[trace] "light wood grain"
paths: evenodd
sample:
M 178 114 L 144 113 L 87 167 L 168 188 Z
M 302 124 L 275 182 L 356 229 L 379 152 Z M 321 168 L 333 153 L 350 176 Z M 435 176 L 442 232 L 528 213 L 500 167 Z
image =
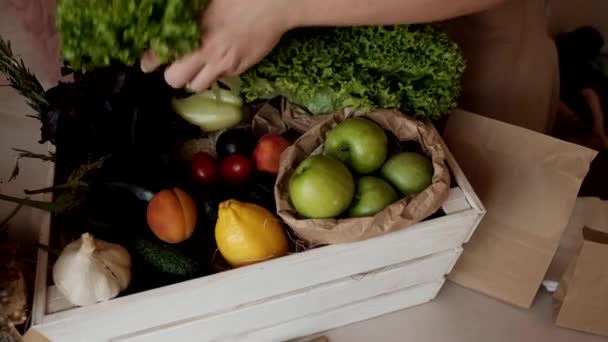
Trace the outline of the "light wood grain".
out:
M 382 295 L 325 312 L 312 315 L 277 326 L 240 336 L 223 340 L 220 342 L 277 342 L 292 339 L 312 333 L 326 331 L 353 323 L 393 312 L 425 303 L 435 298 L 444 281 L 424 284 Z
M 235 334 L 235 326 L 241 334 L 283 324 L 318 312 L 322 312 L 390 292 L 420 284 L 442 280 L 460 254 L 460 248 L 412 261 L 402 263 L 362 275 L 350 277 L 298 290 L 246 306 L 235 308 L 229 311 L 209 316 L 195 317 L 186 321 L 153 328 L 145 331 L 114 338 L 115 341 L 144 342 L 161 342 L 177 337 L 182 342 L 203 340 L 208 341 L 223 340 Z

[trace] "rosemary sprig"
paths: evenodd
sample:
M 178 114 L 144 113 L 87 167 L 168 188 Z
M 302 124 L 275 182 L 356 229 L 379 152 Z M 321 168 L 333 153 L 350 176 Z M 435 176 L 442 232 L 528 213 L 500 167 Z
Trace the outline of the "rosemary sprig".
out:
M 11 87 L 27 99 L 28 105 L 38 114 L 34 117 L 39 118 L 47 109 L 49 104 L 46 98 L 44 89 L 36 77 L 25 65 L 22 59 L 16 57 L 11 48 L 10 42 L 6 41 L 0 36 L 0 72 L 6 75 Z
M 32 152 L 25 150 L 13 148 L 13 151 L 18 152 L 18 156 L 16 158 L 15 165 L 11 174 L 11 177 L 9 178 L 9 182 L 13 181 L 19 175 L 20 171 L 19 163 L 21 159 L 25 158 L 38 159 L 42 160 L 44 162 L 55 162 L 56 158 L 55 154 L 50 151 L 48 155 L 46 154 L 40 154 Z
M 45 211 L 49 212 L 53 214 L 58 215 L 62 214 L 79 205 L 82 201 L 82 199 L 78 198 L 76 194 L 67 192 L 69 193 L 64 193 L 57 197 L 57 199 L 53 202 L 39 201 L 35 200 L 31 200 L 28 198 L 21 198 L 0 194 L 0 201 L 6 201 Z

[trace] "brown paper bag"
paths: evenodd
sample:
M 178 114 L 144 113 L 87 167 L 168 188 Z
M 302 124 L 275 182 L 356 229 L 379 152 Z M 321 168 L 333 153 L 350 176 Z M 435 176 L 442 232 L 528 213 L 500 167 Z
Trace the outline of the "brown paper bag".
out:
M 333 114 L 320 124 L 311 128 L 283 153 L 275 187 L 275 196 L 278 214 L 294 231 L 301 239 L 312 244 L 332 244 L 359 241 L 408 227 L 423 220 L 438 210 L 447 197 L 450 186 L 449 172 L 445 164 L 445 157 L 439 134 L 431 126 L 409 118 L 399 112 L 390 110 L 380 110 L 369 113 L 365 116 L 385 129 L 390 131 L 401 141 L 416 141 L 420 143 L 424 151 L 433 161 L 434 173 L 431 185 L 420 193 L 406 197 L 394 203 L 381 212 L 372 217 L 337 219 L 304 219 L 297 215 L 289 200 L 288 187 L 289 179 L 297 165 L 309 155 L 319 153 L 325 137 L 336 124 L 357 114 L 347 110 Z
M 318 115 L 314 116 L 306 113 L 302 108 L 298 106 L 293 104 L 286 100 L 282 100 L 281 106 L 282 106 L 281 114 L 283 122 L 290 128 L 298 132 L 303 134 L 309 130 L 313 127 L 331 118 L 331 114 Z
M 585 225 L 585 217 L 584 217 L 586 202 L 586 198 L 578 197 L 568 224 L 563 233 L 557 250 L 553 258 L 550 266 L 543 280 L 550 282 L 549 287 L 553 291 L 566 271 L 570 263 L 579 253 L 584 240 L 583 235 L 583 228 Z
M 463 111 L 455 111 L 448 121 L 444 135 L 447 144 L 486 208 L 487 212 L 473 237 L 465 246 L 463 254 L 449 277 L 454 282 L 511 304 L 526 308 L 530 307 L 558 246 L 562 234 L 569 221 L 581 183 L 596 152 L 583 147 L 561 141 L 529 130 Z
M 554 295 L 556 318 L 556 325 L 595 334 L 608 336 L 608 230 L 602 231 L 589 228 L 583 229 L 584 241 L 579 253 L 572 261 L 562 279 Z
M 282 119 L 280 111 L 269 103 L 265 103 L 257 110 L 253 117 L 252 124 L 252 130 L 256 136 L 261 137 L 266 134 L 273 133 L 278 134 L 282 134 L 286 132 L 288 128 L 286 124 Z

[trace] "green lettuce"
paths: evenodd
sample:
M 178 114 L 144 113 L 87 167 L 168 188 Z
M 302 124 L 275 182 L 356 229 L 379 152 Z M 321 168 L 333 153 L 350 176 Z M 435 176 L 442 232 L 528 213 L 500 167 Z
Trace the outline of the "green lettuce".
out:
M 90 69 L 107 66 L 114 62 L 120 62 L 127 65 L 135 65 L 146 50 L 152 49 L 160 62 L 164 63 L 175 57 L 189 52 L 198 46 L 200 39 L 199 19 L 201 11 L 205 7 L 207 0 L 59 0 L 57 12 L 57 27 L 60 39 L 62 57 L 74 69 L 86 68 Z
M 281 96 L 302 107 L 313 115 L 327 113 L 349 107 L 365 112 L 378 108 L 394 108 L 419 118 L 437 119 L 454 108 L 461 90 L 460 79 L 465 67 L 465 61 L 458 46 L 437 25 L 399 25 L 395 26 L 370 26 L 347 28 L 309 28 L 295 30 L 287 33 L 276 48 L 260 63 L 242 75 L 242 92 L 247 102 L 270 99 Z

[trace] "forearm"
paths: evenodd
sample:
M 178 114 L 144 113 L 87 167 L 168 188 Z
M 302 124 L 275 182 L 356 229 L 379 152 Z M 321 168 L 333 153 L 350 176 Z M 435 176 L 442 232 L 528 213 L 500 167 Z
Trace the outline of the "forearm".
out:
M 289 3 L 290 21 L 292 27 L 321 26 L 342 26 L 410 24 L 434 22 L 465 15 L 485 10 L 501 3 L 503 0 L 297 0 Z
M 593 130 L 605 136 L 604 117 L 605 113 L 604 112 L 601 104 L 601 100 L 598 94 L 594 89 L 590 88 L 586 88 L 582 90 L 582 94 L 592 115 L 593 123 Z
M 568 117 L 575 118 L 577 117 L 573 110 L 566 104 L 562 101 L 560 100 L 558 107 L 558 112 Z

